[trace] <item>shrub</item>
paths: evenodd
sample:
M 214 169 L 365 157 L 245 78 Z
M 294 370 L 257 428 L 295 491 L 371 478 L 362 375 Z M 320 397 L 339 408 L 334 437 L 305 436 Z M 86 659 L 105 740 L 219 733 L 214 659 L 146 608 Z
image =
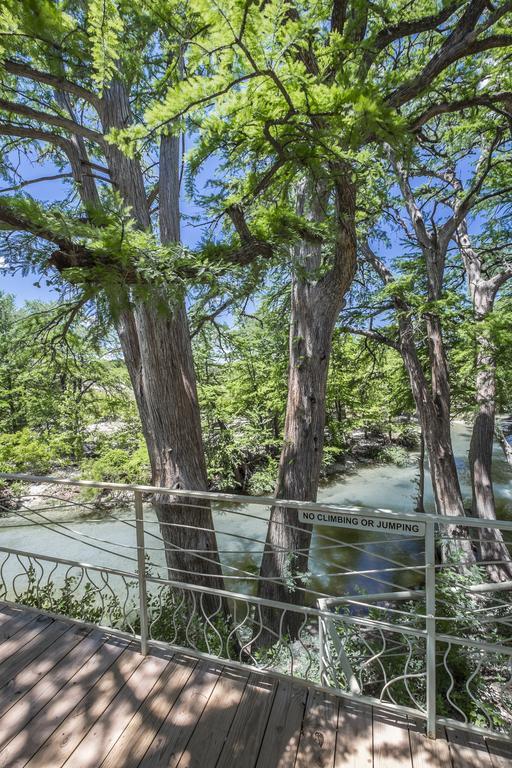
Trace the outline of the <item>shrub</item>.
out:
M 149 461 L 146 446 L 141 438 L 136 449 L 131 451 L 123 448 L 112 448 L 105 444 L 101 453 L 96 458 L 84 460 L 81 464 L 81 471 L 83 476 L 100 482 L 139 483 L 147 483 L 149 475 Z
M 0 435 L 0 468 L 2 472 L 42 474 L 47 474 L 58 461 L 60 457 L 55 454 L 47 443 L 26 427 L 18 432 Z
M 399 467 L 405 467 L 411 464 L 414 460 L 403 446 L 395 445 L 388 445 L 380 450 L 377 456 L 377 460 L 384 463 L 394 464 Z

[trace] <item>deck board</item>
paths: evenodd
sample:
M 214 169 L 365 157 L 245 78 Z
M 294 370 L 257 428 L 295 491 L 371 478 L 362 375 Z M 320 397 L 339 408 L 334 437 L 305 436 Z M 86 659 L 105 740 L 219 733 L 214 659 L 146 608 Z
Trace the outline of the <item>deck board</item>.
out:
M 461 731 L 456 730 L 448 727 L 446 731 L 448 738 L 453 768 L 492 768 L 491 760 L 485 740 L 482 736 Z
M 140 656 L 138 644 L 111 632 L 24 609 L 0 604 L 0 768 L 311 768 L 512 768 L 512 744 L 452 729 L 441 730 L 435 742 L 422 735 L 425 724 L 291 680 L 195 656 L 179 650 L 157 647 L 146 657 Z
M 487 746 L 491 762 L 492 768 L 512 768 L 512 743 L 499 742 L 494 739 L 486 739 Z
M 435 740 L 427 739 L 424 737 L 421 724 L 409 718 L 409 735 L 410 739 L 412 760 L 414 768 L 451 768 L 452 764 L 449 744 L 445 737 L 444 729 L 440 730 Z
M 339 701 L 337 733 L 335 757 L 335 768 L 373 768 L 373 728 L 372 709 L 367 705 L 348 699 Z
M 263 736 L 269 717 L 273 701 L 278 684 L 276 680 L 257 673 L 252 673 L 245 689 L 231 728 L 218 761 L 216 768 L 254 768 Z
M 104 644 L 83 666 L 62 690 L 60 696 L 42 712 L 39 729 L 37 719 L 31 723 L 30 728 L 35 729 L 40 733 L 34 746 L 29 763 L 31 767 L 50 765 L 54 768 L 63 764 L 101 716 L 114 696 L 139 665 L 140 661 L 135 652 L 127 650 L 125 644 Z
M 318 768 L 333 768 L 335 752 L 337 723 L 338 719 L 338 700 L 333 696 L 320 690 L 310 689 L 295 764 L 295 768 L 309 768 L 309 766 L 318 766 Z

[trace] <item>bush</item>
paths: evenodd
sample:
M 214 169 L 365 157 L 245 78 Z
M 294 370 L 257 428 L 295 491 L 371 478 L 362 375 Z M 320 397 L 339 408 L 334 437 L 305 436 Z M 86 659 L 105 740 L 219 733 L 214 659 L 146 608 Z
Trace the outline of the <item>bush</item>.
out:
M 399 467 L 405 467 L 414 462 L 414 458 L 411 457 L 409 453 L 404 447 L 397 445 L 387 445 L 378 452 L 377 460 L 384 463 L 394 464 Z
M 149 459 L 145 444 L 141 438 L 137 448 L 132 451 L 121 448 L 111 448 L 105 445 L 102 452 L 95 458 L 84 460 L 81 465 L 82 476 L 101 482 L 138 483 L 147 483 L 149 478 Z
M 0 471 L 8 473 L 18 473 L 47 474 L 57 462 L 59 458 L 48 444 L 26 427 L 18 432 L 0 435 Z

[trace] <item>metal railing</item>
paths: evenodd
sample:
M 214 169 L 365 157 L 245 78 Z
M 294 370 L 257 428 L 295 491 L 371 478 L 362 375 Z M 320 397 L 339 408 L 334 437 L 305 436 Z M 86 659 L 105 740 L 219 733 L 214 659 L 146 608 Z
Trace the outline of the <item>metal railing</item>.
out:
M 512 546 L 512 522 L 456 518 L 280 500 L 278 505 L 293 511 L 286 525 L 292 531 L 313 523 L 311 545 L 288 552 L 291 570 L 262 577 L 259 568 L 265 548 L 272 498 L 15 475 L 0 475 L 14 484 L 10 501 L 0 505 L 0 598 L 129 633 L 140 640 L 141 652 L 146 654 L 151 643 L 161 642 L 227 661 L 301 679 L 351 697 L 425 720 L 426 733 L 433 738 L 439 725 L 450 725 L 484 733 L 510 733 L 512 722 L 512 584 L 507 542 Z M 486 562 L 472 556 L 488 538 Z M 293 564 L 309 559 L 309 568 L 299 573 Z M 197 546 L 202 533 L 215 548 Z M 268 598 L 274 592 L 285 599 Z M 200 525 L 207 518 L 213 525 Z

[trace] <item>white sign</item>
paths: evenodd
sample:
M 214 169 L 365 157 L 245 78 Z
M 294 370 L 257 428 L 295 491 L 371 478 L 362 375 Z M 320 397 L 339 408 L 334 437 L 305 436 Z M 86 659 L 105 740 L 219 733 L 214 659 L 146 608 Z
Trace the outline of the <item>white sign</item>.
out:
M 304 523 L 347 528 L 384 533 L 390 533 L 411 536 L 425 536 L 425 523 L 395 519 L 388 517 L 369 517 L 352 514 L 348 512 L 305 511 L 301 509 L 299 513 L 299 520 Z

